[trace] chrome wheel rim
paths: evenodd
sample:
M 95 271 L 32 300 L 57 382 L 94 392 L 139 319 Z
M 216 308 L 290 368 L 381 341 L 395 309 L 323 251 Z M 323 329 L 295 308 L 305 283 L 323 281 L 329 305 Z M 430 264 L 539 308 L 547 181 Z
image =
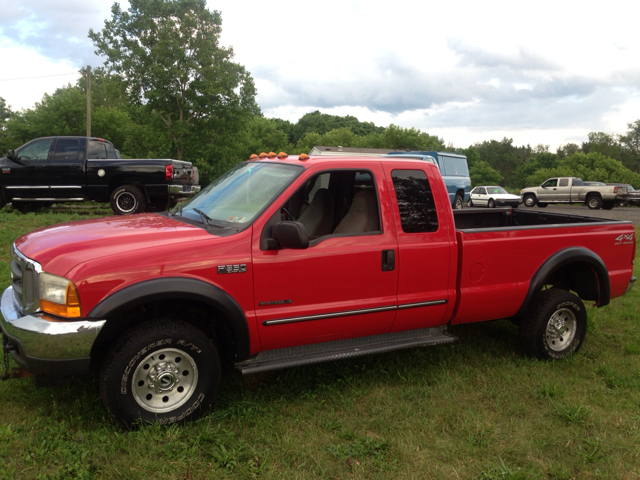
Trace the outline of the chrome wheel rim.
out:
M 125 191 L 118 194 L 115 199 L 117 207 L 124 213 L 131 213 L 136 209 L 137 205 L 137 201 L 134 195 L 130 193 Z
M 598 203 L 597 199 L 593 198 L 589 200 L 589 206 L 593 208 L 597 207 Z
M 532 197 L 529 197 L 525 198 L 524 202 L 526 206 L 530 207 L 534 205 L 534 201 Z
M 198 382 L 198 370 L 193 358 L 183 351 L 177 349 L 167 348 L 152 353 L 139 363 L 132 378 L 132 392 L 137 403 L 145 410 L 156 413 L 163 413 L 173 411 L 187 402 L 192 395 Z
M 554 351 L 564 351 L 573 341 L 576 334 L 577 324 L 577 320 L 573 311 L 567 308 L 563 308 L 556 311 L 550 318 L 546 328 L 545 337 L 548 347 Z

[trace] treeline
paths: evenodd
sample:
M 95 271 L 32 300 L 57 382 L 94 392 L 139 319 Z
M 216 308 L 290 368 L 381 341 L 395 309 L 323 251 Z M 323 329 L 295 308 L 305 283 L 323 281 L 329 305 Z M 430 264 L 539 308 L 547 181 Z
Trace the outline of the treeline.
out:
M 200 169 L 203 184 L 212 180 L 233 165 L 249 157 L 252 153 L 284 151 L 291 154 L 308 153 L 315 145 L 390 149 L 457 151 L 467 155 L 473 184 L 498 184 L 514 190 L 539 184 L 551 176 L 578 176 L 585 180 L 628 183 L 640 188 L 640 175 L 636 172 L 640 167 L 640 119 L 628 125 L 628 131 L 622 135 L 593 132 L 588 134 L 588 141 L 581 144 L 564 144 L 554 154 L 545 146 L 514 146 L 511 139 L 482 141 L 465 148 L 457 148 L 440 138 L 415 129 L 395 126 L 381 127 L 369 122 L 362 122 L 352 116 L 333 116 L 316 111 L 306 114 L 295 123 L 284 120 L 264 118 L 259 112 L 246 118 L 234 128 L 215 132 L 215 139 L 207 135 L 188 137 L 184 141 L 182 158 L 194 162 Z M 175 144 L 159 116 L 151 115 L 146 107 L 129 103 L 124 82 L 98 68 L 92 81 L 92 135 L 109 139 L 127 158 L 177 158 Z M 75 86 L 69 85 L 44 98 L 31 109 L 13 112 L 0 97 L 0 152 L 4 154 L 34 138 L 53 135 L 84 135 L 86 131 L 86 83 L 84 77 Z

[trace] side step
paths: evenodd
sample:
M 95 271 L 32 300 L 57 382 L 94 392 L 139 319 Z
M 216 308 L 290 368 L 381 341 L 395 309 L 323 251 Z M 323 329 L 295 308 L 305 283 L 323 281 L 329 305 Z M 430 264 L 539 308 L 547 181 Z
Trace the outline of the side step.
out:
M 330 361 L 421 346 L 445 344 L 457 342 L 458 338 L 447 333 L 446 326 L 433 328 L 428 328 L 363 337 L 287 348 L 264 351 L 249 359 L 235 364 L 235 367 L 241 371 L 243 375 Z

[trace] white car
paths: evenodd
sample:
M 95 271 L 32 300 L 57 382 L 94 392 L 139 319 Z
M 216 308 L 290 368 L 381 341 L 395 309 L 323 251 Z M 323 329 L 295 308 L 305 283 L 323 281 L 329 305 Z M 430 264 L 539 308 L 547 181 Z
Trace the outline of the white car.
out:
M 502 187 L 498 186 L 478 186 L 473 189 L 470 194 L 470 198 L 468 202 L 468 207 L 488 207 L 493 208 L 497 206 L 510 206 L 516 208 L 522 201 L 520 196 L 511 194 Z

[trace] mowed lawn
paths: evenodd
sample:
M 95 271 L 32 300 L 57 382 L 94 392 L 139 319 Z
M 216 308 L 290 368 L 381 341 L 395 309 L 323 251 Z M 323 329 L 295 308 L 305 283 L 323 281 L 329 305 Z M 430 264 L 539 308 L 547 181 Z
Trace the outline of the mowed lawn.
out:
M 582 351 L 565 362 L 542 362 L 524 357 L 518 347 L 517 328 L 507 320 L 450 328 L 461 342 L 447 346 L 437 346 L 299 368 L 244 378 L 232 369 L 225 372 L 220 394 L 212 409 L 199 421 L 170 427 L 148 426 L 135 431 L 124 431 L 115 424 L 101 404 L 96 377 L 86 377 L 59 389 L 35 389 L 33 378 L 0 382 L 0 478 L 111 478 L 142 479 L 295 478 L 574 479 L 639 479 L 640 473 L 640 294 L 637 290 L 601 309 L 589 308 L 589 330 Z M 70 208 L 26 213 L 0 211 L 0 286 L 4 289 L 10 284 L 9 247 L 19 235 L 43 226 L 110 213 L 102 206 Z

